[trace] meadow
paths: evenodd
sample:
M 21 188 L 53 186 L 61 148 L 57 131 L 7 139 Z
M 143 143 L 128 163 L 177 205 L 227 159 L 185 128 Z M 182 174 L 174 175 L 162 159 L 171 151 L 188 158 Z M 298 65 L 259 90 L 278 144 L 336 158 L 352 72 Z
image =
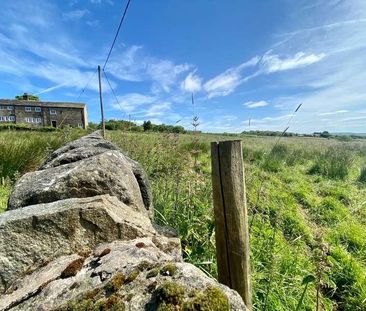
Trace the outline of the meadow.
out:
M 107 131 L 107 138 L 119 146 L 132 158 L 140 162 L 149 176 L 153 190 L 156 222 L 178 229 L 185 260 L 196 265 L 209 275 L 216 277 L 214 223 L 213 219 L 210 156 L 210 141 L 242 138 L 248 202 L 254 309 L 259 310 L 366 310 L 366 140 L 343 141 L 332 139 L 293 137 L 283 138 L 277 143 L 277 137 L 233 136 L 202 134 L 137 133 L 118 131 Z M 22 174 L 38 167 L 51 151 L 71 140 L 84 135 L 84 131 L 65 130 L 54 132 L 0 131 L 0 211 L 4 209 L 13 184 Z

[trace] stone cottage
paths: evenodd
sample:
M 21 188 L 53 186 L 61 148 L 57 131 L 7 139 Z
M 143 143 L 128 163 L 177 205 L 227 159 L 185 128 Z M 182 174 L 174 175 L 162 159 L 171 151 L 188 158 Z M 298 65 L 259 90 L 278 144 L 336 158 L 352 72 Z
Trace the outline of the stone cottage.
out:
M 69 126 L 83 128 L 87 128 L 88 124 L 86 104 L 81 103 L 59 102 L 48 102 L 31 100 L 28 94 L 24 93 L 21 100 L 15 99 L 0 99 L 0 123 L 7 123 L 26 124 L 37 127 L 42 127 L 47 126 L 58 127 Z

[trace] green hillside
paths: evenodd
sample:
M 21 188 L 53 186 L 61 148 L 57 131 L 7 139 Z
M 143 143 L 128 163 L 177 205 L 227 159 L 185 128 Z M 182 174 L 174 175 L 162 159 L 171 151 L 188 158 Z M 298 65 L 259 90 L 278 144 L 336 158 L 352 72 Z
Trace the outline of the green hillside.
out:
M 243 139 L 248 203 L 250 218 L 250 230 L 254 304 L 256 310 L 315 310 L 318 303 L 318 310 L 366 310 L 366 169 L 366 143 L 362 140 L 339 141 L 333 139 L 294 137 L 283 138 L 273 149 L 277 137 L 258 137 L 245 135 L 239 138 Z M 119 131 L 108 131 L 108 138 L 142 164 L 149 175 L 153 190 L 157 222 L 177 228 L 182 241 L 185 260 L 195 264 L 208 274 L 216 276 L 214 227 L 211 194 L 210 141 L 225 139 L 239 139 L 233 136 L 151 133 L 130 133 Z M 20 175 L 37 167 L 50 152 L 66 142 L 82 135 L 83 131 L 70 131 L 45 133 L 31 132 L 0 132 L 0 209 L 4 209 L 12 184 Z

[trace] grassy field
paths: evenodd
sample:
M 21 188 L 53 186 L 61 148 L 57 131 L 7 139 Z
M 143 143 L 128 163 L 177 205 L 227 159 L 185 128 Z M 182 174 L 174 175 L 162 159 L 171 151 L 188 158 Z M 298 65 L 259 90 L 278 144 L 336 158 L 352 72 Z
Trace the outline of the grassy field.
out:
M 313 138 L 285 137 L 273 148 L 276 138 L 244 136 L 243 140 L 248 202 L 250 219 L 251 259 L 252 264 L 254 305 L 256 310 L 316 310 L 318 304 L 318 310 L 366 310 L 366 169 L 366 141 L 353 140 L 348 142 Z M 110 130 L 107 137 L 144 166 L 152 183 L 157 222 L 175 227 L 181 237 L 185 260 L 194 263 L 209 275 L 216 276 L 214 227 L 211 194 L 210 141 L 237 138 L 233 137 L 203 134 L 198 136 L 170 134 L 128 133 Z M 82 132 L 31 133 L 16 132 L 0 132 L 0 176 L 3 180 L 0 189 L 0 209 L 4 209 L 13 182 L 22 174 L 37 167 L 50 152 L 64 143 L 81 135 Z

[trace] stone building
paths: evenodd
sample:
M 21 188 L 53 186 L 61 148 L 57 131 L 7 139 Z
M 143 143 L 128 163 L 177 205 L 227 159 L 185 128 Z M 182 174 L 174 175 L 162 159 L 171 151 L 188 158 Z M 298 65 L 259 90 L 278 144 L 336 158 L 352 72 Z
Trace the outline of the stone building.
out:
M 25 93 L 21 100 L 15 99 L 0 99 L 0 123 L 7 123 L 26 124 L 38 127 L 50 126 L 55 127 L 60 127 L 69 126 L 83 128 L 85 129 L 88 125 L 86 105 L 82 103 L 56 102 L 49 102 L 30 100 L 28 95 Z

